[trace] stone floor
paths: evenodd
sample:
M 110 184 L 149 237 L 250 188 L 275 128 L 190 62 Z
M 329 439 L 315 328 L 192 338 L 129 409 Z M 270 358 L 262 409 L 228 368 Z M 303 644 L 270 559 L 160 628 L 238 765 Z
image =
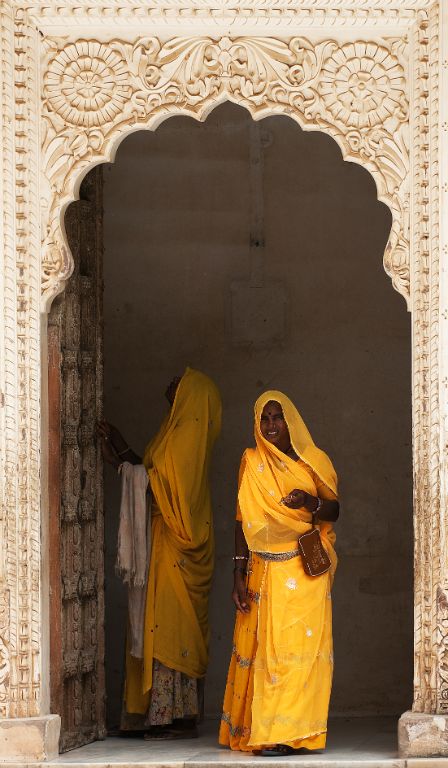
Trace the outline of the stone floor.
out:
M 54 768 L 141 768 L 145 766 L 169 768 L 236 768 L 243 763 L 249 763 L 262 768 L 279 768 L 286 763 L 291 768 L 448 768 L 448 758 L 402 759 L 398 758 L 396 740 L 397 722 L 395 718 L 337 718 L 330 721 L 327 748 L 324 752 L 276 759 L 258 757 L 248 754 L 232 752 L 217 745 L 217 721 L 208 721 L 203 725 L 199 739 L 169 742 L 146 742 L 140 739 L 111 738 L 71 751 L 48 763 L 37 764 Z

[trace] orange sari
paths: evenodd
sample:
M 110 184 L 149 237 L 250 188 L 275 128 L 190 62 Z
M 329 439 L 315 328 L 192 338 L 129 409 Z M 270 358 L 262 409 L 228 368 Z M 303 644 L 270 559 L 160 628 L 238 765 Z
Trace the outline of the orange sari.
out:
M 305 574 L 300 557 L 295 554 L 298 536 L 310 529 L 310 513 L 305 509 L 291 510 L 280 503 L 280 499 L 296 488 L 326 499 L 337 499 L 337 477 L 330 460 L 314 443 L 294 405 L 282 392 L 270 391 L 261 396 L 255 406 L 255 430 L 256 448 L 245 451 L 241 465 L 237 517 L 241 522 L 251 555 L 247 585 L 250 610 L 248 614 L 237 613 L 232 654 L 225 694 L 219 742 L 236 750 L 251 751 L 278 744 L 286 744 L 295 748 L 319 749 L 325 746 L 328 711 L 333 669 L 331 612 L 331 585 L 337 561 L 333 546 L 335 538 L 331 525 L 325 522 L 319 526 L 322 540 L 332 562 L 331 571 L 314 579 Z M 292 446 L 300 459 L 293 461 L 264 439 L 260 430 L 260 418 L 264 405 L 270 401 L 279 401 L 288 425 Z M 279 559 L 267 559 L 271 555 Z
M 172 408 L 153 441 L 147 447 L 143 462 L 148 472 L 153 500 L 152 523 L 152 546 L 146 600 L 143 661 L 127 655 L 125 697 L 127 713 L 143 714 L 147 711 L 152 683 L 153 663 L 156 659 L 164 666 L 193 678 L 205 676 L 208 660 L 208 599 L 213 569 L 214 548 L 213 527 L 209 481 L 209 468 L 213 446 L 221 428 L 221 399 L 215 384 L 201 372 L 187 368 L 179 384 Z

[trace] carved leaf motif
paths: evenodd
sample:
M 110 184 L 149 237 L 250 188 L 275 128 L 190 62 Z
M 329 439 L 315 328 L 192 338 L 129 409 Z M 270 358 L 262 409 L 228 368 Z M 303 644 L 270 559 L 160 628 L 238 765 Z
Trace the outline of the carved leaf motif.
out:
M 0 635 L 0 690 L 7 682 L 10 673 L 9 654 L 7 644 L 4 639 Z

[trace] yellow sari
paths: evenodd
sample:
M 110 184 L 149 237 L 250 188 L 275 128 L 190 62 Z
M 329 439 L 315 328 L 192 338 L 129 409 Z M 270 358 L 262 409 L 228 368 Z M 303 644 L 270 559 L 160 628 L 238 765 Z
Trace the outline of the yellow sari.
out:
M 250 553 L 247 596 L 250 609 L 248 614 L 237 613 L 233 649 L 226 688 L 220 732 L 220 743 L 237 750 L 250 751 L 278 744 L 286 744 L 294 748 L 318 749 L 325 747 L 328 710 L 333 669 L 330 589 L 337 561 L 333 546 L 335 538 L 331 523 L 320 523 L 321 538 L 333 564 L 330 572 L 318 577 L 310 577 L 305 573 L 299 556 L 273 560 L 266 559 L 266 553 L 276 556 L 297 550 L 297 538 L 310 528 L 310 514 L 306 509 L 292 510 L 280 503 L 281 499 L 296 488 L 325 499 L 337 499 L 337 477 L 331 461 L 325 453 L 316 447 L 299 413 L 289 398 L 277 391 L 267 391 L 255 403 L 255 432 L 256 448 L 246 450 L 241 463 L 237 517 L 241 522 Z M 265 404 L 276 400 L 281 406 L 289 429 L 291 444 L 299 460 L 292 460 L 263 438 L 260 428 L 261 415 Z
M 214 546 L 209 481 L 209 467 L 213 445 L 221 429 L 221 402 L 219 393 L 213 382 L 201 372 L 187 368 L 179 384 L 173 405 L 156 436 L 146 448 L 144 458 L 153 497 L 152 544 L 146 601 L 143 662 L 127 655 L 125 698 L 127 712 L 144 714 L 148 708 L 154 658 L 166 666 L 194 678 L 205 676 L 208 660 L 208 600 L 213 568 Z

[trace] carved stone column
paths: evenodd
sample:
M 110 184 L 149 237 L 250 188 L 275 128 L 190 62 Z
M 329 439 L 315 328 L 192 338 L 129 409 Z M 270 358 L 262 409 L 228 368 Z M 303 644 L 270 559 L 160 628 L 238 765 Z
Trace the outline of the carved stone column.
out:
M 0 143 L 1 177 L 0 193 L 1 197 L 0 313 L 0 492 L 2 507 L 0 528 L 0 758 L 22 762 L 35 759 L 49 759 L 57 754 L 60 717 L 48 715 L 48 699 L 43 672 L 43 650 L 48 645 L 43 634 L 45 601 L 42 589 L 40 479 L 40 281 L 39 162 L 39 120 L 37 74 L 38 31 L 27 25 L 26 14 L 8 0 L 0 2 L 1 72 L 1 128 Z
M 414 424 L 415 642 L 414 708 L 402 716 L 399 723 L 399 745 L 402 756 L 448 755 L 448 415 L 448 106 L 446 97 L 448 85 L 448 5 L 436 2 L 429 11 L 428 20 L 416 32 L 415 49 L 419 51 L 414 71 L 414 85 L 418 90 L 413 117 L 415 160 L 414 187 L 414 288 L 413 292 Z

